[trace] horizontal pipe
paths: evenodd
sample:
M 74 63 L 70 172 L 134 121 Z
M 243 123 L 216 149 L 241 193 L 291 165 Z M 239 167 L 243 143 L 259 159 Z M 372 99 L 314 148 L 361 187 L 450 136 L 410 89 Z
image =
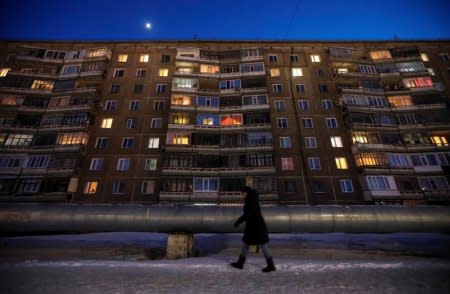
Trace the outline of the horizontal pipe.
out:
M 176 232 L 199 233 L 231 233 L 242 232 L 244 226 L 234 228 L 233 223 L 242 213 L 242 207 L 200 206 L 156 206 L 134 205 L 97 205 L 75 204 L 1 204 L 0 209 L 0 233 L 5 234 L 73 233 L 81 233 L 123 231 L 160 232 L 165 233 Z M 387 206 L 327 206 L 263 206 L 262 211 L 270 233 L 297 233 L 301 232 L 316 233 L 340 232 L 355 233 L 425 232 L 431 232 L 450 233 L 450 207 L 442 206 L 419 206 L 415 207 Z

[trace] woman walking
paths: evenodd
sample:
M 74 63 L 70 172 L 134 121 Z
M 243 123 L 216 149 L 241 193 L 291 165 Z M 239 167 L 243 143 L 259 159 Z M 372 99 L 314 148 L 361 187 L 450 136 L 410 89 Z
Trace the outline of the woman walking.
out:
M 246 222 L 244 235 L 242 239 L 244 243 L 242 247 L 238 261 L 231 263 L 231 266 L 239 269 L 243 269 L 245 261 L 250 245 L 258 245 L 262 250 L 266 259 L 267 266 L 261 270 L 264 272 L 270 272 L 276 270 L 271 253 L 267 245 L 269 241 L 267 227 L 261 212 L 258 200 L 258 193 L 253 189 L 245 185 L 241 190 L 241 195 L 245 197 L 244 208 L 243 206 L 244 214 L 234 223 L 235 227 L 238 227 L 241 223 Z

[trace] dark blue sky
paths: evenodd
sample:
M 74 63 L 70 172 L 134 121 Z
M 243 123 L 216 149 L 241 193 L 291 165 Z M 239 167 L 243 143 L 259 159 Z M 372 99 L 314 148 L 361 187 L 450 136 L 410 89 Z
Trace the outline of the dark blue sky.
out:
M 0 0 L 0 39 L 100 40 L 193 39 L 278 39 L 318 40 L 392 39 L 396 36 L 401 39 L 450 39 L 450 0 L 373 0 L 369 1 L 361 0 L 336 1 L 290 0 L 267 1 L 261 0 L 201 0 L 165 0 L 159 1 L 111 0 L 107 1 L 91 0 Z M 150 31 L 145 29 L 145 21 L 151 22 L 153 27 Z

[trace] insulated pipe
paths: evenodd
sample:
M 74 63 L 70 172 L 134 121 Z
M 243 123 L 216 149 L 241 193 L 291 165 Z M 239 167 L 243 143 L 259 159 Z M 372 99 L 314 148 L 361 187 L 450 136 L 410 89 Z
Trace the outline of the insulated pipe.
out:
M 65 204 L 1 204 L 0 209 L 0 233 L 5 234 L 73 233 L 132 231 L 159 232 L 167 233 L 174 232 L 199 233 L 234 233 L 243 231 L 243 224 L 238 229 L 234 228 L 233 223 L 242 213 L 242 207 L 203 206 L 183 205 L 185 206 L 106 205 Z M 408 207 L 386 206 L 321 206 L 263 206 L 262 211 L 270 233 L 297 233 L 301 232 L 316 233 L 340 232 L 355 233 L 425 232 L 431 232 L 450 233 L 450 207 L 442 206 L 426 206 Z

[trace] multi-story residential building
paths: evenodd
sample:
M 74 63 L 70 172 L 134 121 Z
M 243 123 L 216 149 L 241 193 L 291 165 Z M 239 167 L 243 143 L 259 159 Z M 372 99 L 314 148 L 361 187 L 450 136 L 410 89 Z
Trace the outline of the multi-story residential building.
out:
M 288 204 L 347 203 L 393 203 L 406 204 L 449 201 L 450 130 L 449 125 L 450 41 L 323 42 L 197 41 L 153 42 L 77 42 L 0 42 L 0 199 L 4 201 L 65 201 L 104 203 L 127 202 L 143 203 L 174 202 L 228 203 L 241 201 L 239 190 L 244 183 L 255 187 L 265 202 Z

